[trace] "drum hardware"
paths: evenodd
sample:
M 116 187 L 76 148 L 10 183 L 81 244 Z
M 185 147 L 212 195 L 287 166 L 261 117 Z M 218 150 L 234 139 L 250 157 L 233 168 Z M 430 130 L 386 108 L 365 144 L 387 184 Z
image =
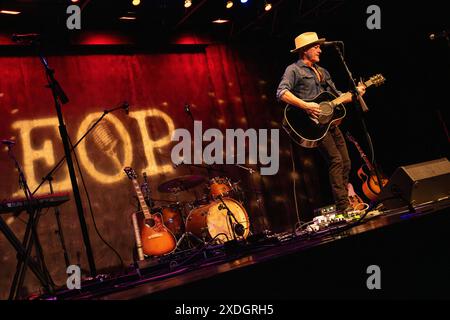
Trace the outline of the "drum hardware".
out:
M 236 166 L 245 170 L 246 170 L 251 174 L 252 174 L 256 171 L 254 169 L 240 165 L 241 164 L 233 164 Z
M 193 237 L 195 239 L 200 243 L 204 244 L 206 243 L 205 239 L 201 239 L 194 234 L 190 232 L 186 231 L 186 233 L 185 231 L 177 242 L 177 248 L 179 248 L 181 243 L 186 239 L 188 242 L 188 246 L 191 247 L 191 242 L 189 241 L 189 237 Z
M 245 229 L 243 225 L 238 221 L 233 213 L 226 204 L 223 200 L 222 196 L 217 197 L 223 203 L 218 206 L 218 210 L 222 210 L 226 209 L 227 211 L 227 215 L 232 232 L 233 236 L 233 239 L 236 240 L 238 235 L 240 237 L 244 235 Z M 233 226 L 233 219 L 235 223 Z
M 195 208 L 191 210 L 186 220 L 186 231 L 191 232 L 205 241 L 209 241 L 216 238 L 218 241 L 225 242 L 229 241 L 237 237 L 241 237 L 246 238 L 249 233 L 249 222 L 246 210 L 237 200 L 226 197 L 222 197 L 222 200 L 216 200 L 204 205 Z M 230 211 L 234 215 L 235 221 L 229 213 L 224 213 L 224 210 Z M 234 231 L 236 224 L 242 224 L 242 228 L 238 226 Z

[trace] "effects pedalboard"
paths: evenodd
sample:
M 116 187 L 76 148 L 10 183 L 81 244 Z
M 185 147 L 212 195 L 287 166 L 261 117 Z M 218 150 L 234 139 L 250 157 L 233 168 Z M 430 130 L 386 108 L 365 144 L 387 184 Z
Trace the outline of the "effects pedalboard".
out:
M 314 212 L 317 216 L 313 218 L 312 222 L 304 229 L 307 233 L 320 231 L 332 227 L 342 225 L 353 222 L 359 220 L 366 210 L 354 210 L 343 213 L 337 213 L 334 205 L 324 207 L 314 210 Z M 380 214 L 379 210 L 373 210 L 367 213 L 367 217 L 371 217 Z

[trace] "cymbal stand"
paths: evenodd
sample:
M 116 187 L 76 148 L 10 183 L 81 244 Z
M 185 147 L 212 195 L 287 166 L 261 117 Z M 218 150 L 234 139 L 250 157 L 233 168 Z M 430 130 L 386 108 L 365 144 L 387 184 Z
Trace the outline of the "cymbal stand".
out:
M 251 174 L 252 174 L 256 171 L 254 169 L 243 166 L 238 164 L 233 164 L 236 166 L 245 170 L 246 170 Z
M 191 237 L 197 240 L 199 243 L 206 244 L 206 240 L 204 238 L 203 240 L 198 237 L 194 234 L 190 232 L 185 229 L 183 233 L 180 238 L 181 239 L 178 239 L 176 246 L 178 250 L 180 244 L 185 240 L 187 241 L 187 244 L 189 248 L 192 248 L 192 244 L 190 240 L 190 236 Z M 186 229 L 186 220 L 187 218 L 185 205 L 183 205 L 183 214 L 181 214 L 182 218 L 183 225 L 184 225 Z M 177 194 L 176 197 L 178 199 Z

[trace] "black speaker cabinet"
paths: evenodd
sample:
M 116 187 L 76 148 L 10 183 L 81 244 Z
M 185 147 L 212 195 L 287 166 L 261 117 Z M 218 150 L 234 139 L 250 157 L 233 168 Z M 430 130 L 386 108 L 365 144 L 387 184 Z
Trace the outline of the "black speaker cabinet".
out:
M 397 168 L 380 194 L 379 199 L 383 204 L 385 208 L 390 209 L 401 207 L 407 205 L 416 205 L 449 197 L 450 191 L 450 162 L 445 158 L 435 160 L 406 166 Z

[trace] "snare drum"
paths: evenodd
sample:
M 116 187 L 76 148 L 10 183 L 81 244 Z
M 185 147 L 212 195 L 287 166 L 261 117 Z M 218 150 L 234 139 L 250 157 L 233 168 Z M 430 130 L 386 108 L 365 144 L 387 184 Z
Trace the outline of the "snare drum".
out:
M 214 200 L 218 198 L 220 196 L 225 197 L 229 196 L 228 197 L 232 196 L 233 190 L 233 186 L 229 178 L 223 177 L 215 177 L 209 180 L 209 193 L 210 197 Z
M 215 238 L 223 242 L 233 239 L 233 230 L 228 217 L 226 209 L 222 208 L 223 204 L 220 200 L 218 200 L 191 210 L 186 221 L 186 231 L 190 232 L 202 239 L 210 240 Z M 243 238 L 247 238 L 250 230 L 249 229 L 250 222 L 246 211 L 242 205 L 234 199 L 228 198 L 223 198 L 223 200 L 227 206 L 236 218 L 236 219 L 244 228 Z M 232 217 L 233 225 L 235 224 L 235 221 Z

